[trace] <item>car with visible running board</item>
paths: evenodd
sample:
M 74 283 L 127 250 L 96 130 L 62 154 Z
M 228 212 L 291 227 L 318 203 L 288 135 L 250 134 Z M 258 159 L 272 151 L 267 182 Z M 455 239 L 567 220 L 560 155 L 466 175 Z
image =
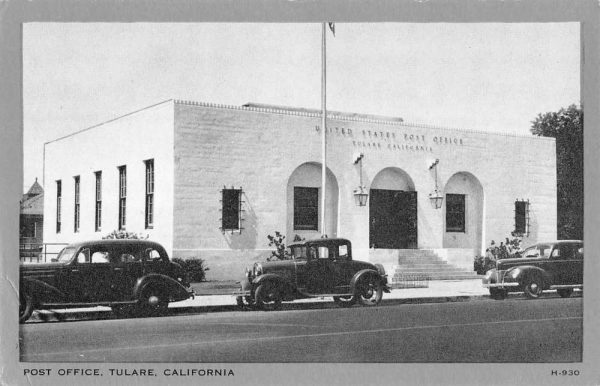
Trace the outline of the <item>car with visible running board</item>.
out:
M 528 247 L 519 255 L 523 257 L 497 260 L 496 267 L 487 271 L 483 280 L 483 286 L 489 289 L 491 298 L 498 300 L 506 299 L 508 292 L 523 292 L 527 298 L 534 299 L 541 297 L 544 290 L 556 290 L 560 297 L 569 297 L 575 289 L 583 289 L 583 240 L 561 240 L 552 242 L 541 242 Z
M 21 264 L 19 295 L 20 299 L 19 320 L 21 324 L 29 319 L 34 310 L 62 308 L 76 308 L 98 306 L 109 306 L 116 314 L 127 315 L 132 311 L 142 315 L 159 315 L 166 312 L 169 302 L 185 300 L 193 296 L 190 286 L 188 273 L 179 265 L 170 260 L 164 248 L 158 243 L 147 240 L 127 239 L 108 239 L 74 243 L 65 247 L 51 263 L 31 264 Z
M 290 259 L 255 263 L 251 269 L 246 269 L 246 274 L 241 281 L 241 290 L 237 299 L 237 305 L 255 307 L 265 310 L 274 310 L 279 308 L 282 301 L 292 301 L 296 299 L 332 296 L 336 304 L 347 308 L 357 303 L 367 306 L 373 306 L 380 303 L 384 292 L 390 292 L 385 271 L 382 265 L 353 260 L 351 241 L 341 238 L 323 238 L 296 242 L 289 245 L 287 255 Z

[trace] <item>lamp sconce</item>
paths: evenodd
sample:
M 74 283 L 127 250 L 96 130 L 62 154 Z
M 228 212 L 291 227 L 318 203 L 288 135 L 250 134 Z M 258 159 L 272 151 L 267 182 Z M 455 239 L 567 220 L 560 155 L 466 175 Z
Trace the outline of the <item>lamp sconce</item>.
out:
M 443 194 L 438 190 L 437 166 L 439 163 L 439 159 L 437 159 L 429 166 L 429 170 L 434 169 L 435 173 L 435 190 L 431 193 L 429 195 L 430 202 L 433 208 L 435 209 L 439 209 L 442 207 L 443 199 Z
M 363 186 L 362 175 L 362 160 L 365 154 L 361 153 L 354 157 L 354 164 L 359 163 L 360 173 L 360 183 L 358 187 L 354 191 L 355 202 L 357 206 L 365 206 L 367 202 L 368 198 L 368 192 L 365 186 Z

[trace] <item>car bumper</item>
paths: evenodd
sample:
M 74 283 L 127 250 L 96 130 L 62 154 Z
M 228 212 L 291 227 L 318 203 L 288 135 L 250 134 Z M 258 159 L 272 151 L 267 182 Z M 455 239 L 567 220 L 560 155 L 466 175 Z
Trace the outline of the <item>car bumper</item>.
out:
M 482 280 L 482 286 L 485 288 L 490 288 L 507 289 L 517 287 L 521 284 L 515 281 L 507 280 L 506 276 L 503 271 L 494 271 L 490 273 L 486 273 L 486 276 Z

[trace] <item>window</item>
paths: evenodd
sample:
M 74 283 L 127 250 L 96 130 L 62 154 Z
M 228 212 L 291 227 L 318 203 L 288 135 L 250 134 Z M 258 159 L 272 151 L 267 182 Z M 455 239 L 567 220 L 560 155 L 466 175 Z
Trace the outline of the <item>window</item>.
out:
M 154 160 L 146 160 L 145 163 L 146 169 L 145 208 L 145 228 L 149 229 L 153 227 L 153 218 L 154 196 Z
M 119 219 L 118 230 L 124 230 L 126 225 L 126 166 L 118 166 L 119 176 Z
M 102 172 L 98 170 L 95 174 L 96 183 L 95 204 L 95 231 L 97 232 L 101 230 L 102 206 Z
M 57 190 L 56 199 L 56 233 L 60 233 L 61 231 L 61 216 L 62 194 L 62 185 L 61 180 L 57 180 L 56 183 Z
M 80 176 L 75 176 L 74 179 L 74 233 L 79 232 L 80 226 Z
M 465 232 L 465 195 L 461 194 L 446 194 L 446 232 Z
M 318 203 L 319 189 L 317 188 L 301 187 L 294 187 L 294 230 L 318 230 Z
M 522 236 L 529 235 L 529 200 L 515 200 L 515 229 L 514 231 L 515 235 Z
M 242 189 L 222 189 L 222 223 L 221 230 L 224 231 L 240 230 L 240 224 L 241 220 L 240 216 L 241 208 L 241 197 Z

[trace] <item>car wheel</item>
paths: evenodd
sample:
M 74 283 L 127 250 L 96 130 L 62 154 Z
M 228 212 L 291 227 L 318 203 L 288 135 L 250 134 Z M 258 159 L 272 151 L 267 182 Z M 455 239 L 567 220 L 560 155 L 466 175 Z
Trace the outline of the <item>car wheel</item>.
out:
M 557 292 L 561 298 L 566 298 L 570 297 L 574 290 L 566 288 L 568 289 L 558 289 Z
M 153 285 L 144 289 L 141 296 L 139 300 L 139 306 L 142 316 L 155 316 L 164 315 L 167 311 L 169 302 L 166 293 L 162 287 Z
M 19 323 L 23 323 L 28 320 L 31 316 L 33 312 L 33 302 L 31 296 L 24 292 L 20 292 L 19 299 L 20 297 L 19 312 Z
M 358 283 L 356 285 L 356 297 L 361 304 L 367 306 L 374 306 L 379 304 L 382 298 L 383 290 L 381 283 L 378 277 L 374 275 L 366 275 L 359 279 Z
M 275 284 L 271 283 L 264 283 L 259 285 L 255 292 L 255 302 L 257 307 L 263 310 L 268 311 L 276 310 L 280 307 L 281 303 L 281 295 L 279 290 Z
M 356 304 L 357 299 L 356 296 L 334 296 L 333 299 L 335 304 L 341 307 L 350 307 Z
M 536 299 L 540 297 L 543 291 L 543 287 L 542 282 L 538 277 L 534 276 L 535 277 L 530 277 L 527 281 L 524 286 L 524 292 L 527 298 L 532 299 Z
M 490 297 L 495 300 L 502 300 L 506 299 L 507 295 L 507 290 L 503 289 L 494 288 L 490 288 L 489 290 L 490 294 Z

